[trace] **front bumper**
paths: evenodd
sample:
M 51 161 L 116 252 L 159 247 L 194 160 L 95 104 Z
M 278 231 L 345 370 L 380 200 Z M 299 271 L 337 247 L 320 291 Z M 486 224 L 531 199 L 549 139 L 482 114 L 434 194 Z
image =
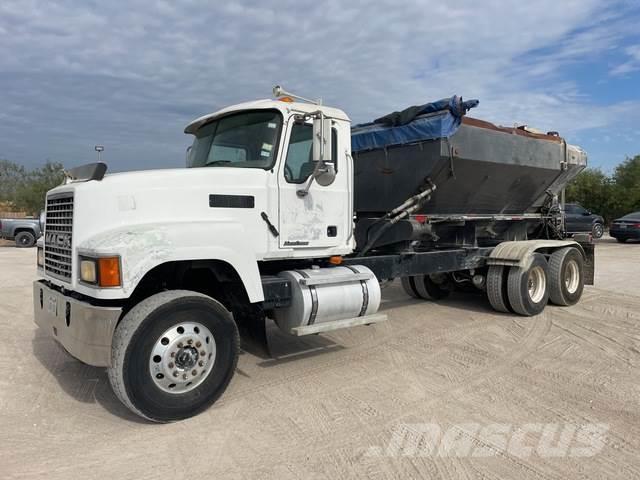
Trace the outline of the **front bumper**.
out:
M 111 362 L 111 349 L 113 334 L 119 318 L 122 312 L 122 308 L 116 307 L 98 307 L 62 294 L 58 291 L 47 286 L 43 280 L 34 281 L 33 288 L 34 318 L 35 323 L 48 332 L 73 356 L 86 364 L 103 367 L 110 366 Z

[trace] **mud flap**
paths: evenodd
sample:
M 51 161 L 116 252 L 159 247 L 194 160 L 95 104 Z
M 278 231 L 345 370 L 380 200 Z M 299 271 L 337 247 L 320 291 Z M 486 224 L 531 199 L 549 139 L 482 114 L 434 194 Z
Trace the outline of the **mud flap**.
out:
M 261 308 L 244 308 L 242 312 L 234 313 L 234 317 L 240 334 L 241 344 L 241 349 L 246 352 L 263 359 L 268 359 L 272 358 L 271 352 L 269 347 L 266 324 L 267 320 L 265 315 Z

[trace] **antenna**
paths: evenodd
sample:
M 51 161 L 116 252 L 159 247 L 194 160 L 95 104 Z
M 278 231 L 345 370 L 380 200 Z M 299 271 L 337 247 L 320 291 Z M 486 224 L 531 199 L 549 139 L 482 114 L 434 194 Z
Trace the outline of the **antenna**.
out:
M 274 97 L 279 98 L 284 96 L 288 96 L 299 100 L 318 105 L 322 105 L 322 99 L 313 100 L 291 93 L 283 89 L 280 85 L 275 85 L 272 90 Z

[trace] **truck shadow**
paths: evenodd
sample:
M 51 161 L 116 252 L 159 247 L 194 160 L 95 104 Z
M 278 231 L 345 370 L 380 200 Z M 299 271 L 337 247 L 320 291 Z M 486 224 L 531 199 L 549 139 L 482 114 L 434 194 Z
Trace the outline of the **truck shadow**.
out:
M 454 291 L 446 298 L 435 301 L 416 299 L 405 293 L 397 281 L 382 290 L 382 299 L 380 311 L 383 312 L 391 313 L 394 309 L 414 305 L 426 308 L 433 307 L 445 307 L 458 309 L 473 313 L 489 313 L 497 315 L 508 315 L 494 310 L 489 303 L 486 296 L 483 292 L 479 291 L 466 292 Z
M 133 414 L 120 402 L 111 389 L 105 368 L 89 366 L 75 359 L 69 354 L 52 338 L 40 328 L 38 328 L 32 341 L 33 354 L 40 363 L 51 375 L 66 394 L 78 402 L 90 404 L 97 403 L 110 413 L 126 420 L 142 424 L 148 424 L 149 422 Z
M 288 334 L 280 330 L 272 320 L 267 319 L 266 331 L 269 355 L 260 357 L 264 360 L 259 362 L 258 366 L 266 368 L 273 367 L 297 360 L 314 357 L 344 349 L 345 347 L 334 342 L 330 338 L 320 335 L 311 335 L 300 337 Z

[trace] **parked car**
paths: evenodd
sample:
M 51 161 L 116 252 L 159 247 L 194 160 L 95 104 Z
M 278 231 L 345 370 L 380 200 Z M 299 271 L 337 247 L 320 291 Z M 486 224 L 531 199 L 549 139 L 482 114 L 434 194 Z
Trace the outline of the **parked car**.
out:
M 634 212 L 617 219 L 612 222 L 610 229 L 610 235 L 615 238 L 619 242 L 623 243 L 630 239 L 640 239 L 640 211 Z
M 604 220 L 602 216 L 593 213 L 577 203 L 567 203 L 565 206 L 565 228 L 568 233 L 572 234 L 577 233 L 590 232 L 594 238 L 601 238 L 604 232 Z
M 42 234 L 40 218 L 23 218 L 19 219 L 0 219 L 0 238 L 4 238 L 15 241 L 16 247 L 23 248 L 33 247 L 36 243 L 36 241 Z

